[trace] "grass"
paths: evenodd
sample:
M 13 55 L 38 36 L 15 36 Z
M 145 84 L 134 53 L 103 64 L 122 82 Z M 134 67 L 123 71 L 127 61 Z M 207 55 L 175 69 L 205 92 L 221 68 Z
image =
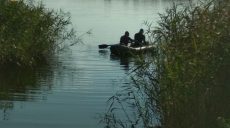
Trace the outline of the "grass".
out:
M 35 66 L 41 61 L 47 61 L 46 58 L 59 49 L 63 46 L 63 40 L 68 39 L 74 37 L 74 31 L 69 29 L 68 27 L 71 23 L 69 14 L 62 11 L 58 12 L 51 10 L 45 8 L 43 4 L 39 4 L 35 5 L 32 1 L 26 2 L 22 0 L 17 1 L 1 0 L 0 7 L 0 50 L 1 48 L 0 55 L 0 65 L 6 65 L 11 64 L 21 66 Z
M 220 127 L 218 119 L 229 119 L 230 111 L 229 112 L 230 103 L 228 100 L 230 96 L 229 79 L 226 77 L 230 75 L 230 27 L 230 2 L 226 0 L 219 1 L 214 0 L 202 2 L 196 5 L 191 2 L 188 6 L 175 4 L 163 14 L 160 14 L 160 20 L 157 27 L 152 27 L 150 23 L 146 25 L 150 27 L 148 31 L 151 36 L 151 40 L 155 40 L 157 47 L 157 54 L 144 63 L 135 70 L 135 74 L 132 78 L 133 84 L 126 87 L 122 94 L 115 95 L 111 103 L 114 104 L 123 102 L 129 104 L 136 110 L 136 118 L 125 121 L 121 123 L 114 112 L 114 107 L 109 108 L 105 120 L 108 128 L 129 127 L 137 127 L 141 126 L 147 128 L 160 127 L 171 128 L 203 128 L 207 127 L 212 128 Z M 222 126 L 227 127 L 228 123 L 225 121 Z M 109 114 L 111 120 L 106 120 Z

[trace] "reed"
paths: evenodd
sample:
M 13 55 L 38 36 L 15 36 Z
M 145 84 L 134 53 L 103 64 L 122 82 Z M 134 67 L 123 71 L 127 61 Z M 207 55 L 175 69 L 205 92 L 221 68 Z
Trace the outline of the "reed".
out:
M 64 11 L 57 12 L 53 10 L 46 9 L 42 3 L 38 4 L 34 4 L 32 0 L 26 2 L 23 0 L 16 1 L 6 0 L 1 0 L 0 7 L 0 50 L 1 48 L 0 55 L 0 65 L 6 65 L 11 64 L 21 66 L 35 66 L 40 61 L 47 61 L 46 58 L 53 53 L 59 49 L 63 46 L 63 40 L 73 38 L 75 33 L 68 26 L 71 24 L 70 19 L 70 15 L 67 13 L 62 12 Z
M 164 90 L 160 95 L 161 107 L 163 111 L 163 125 L 167 127 L 209 127 L 207 122 L 212 120 L 213 127 L 217 126 L 215 119 L 219 116 L 211 112 L 211 109 L 217 109 L 208 105 L 220 104 L 214 100 L 214 95 L 221 97 L 217 89 L 224 88 L 229 84 L 229 80 L 221 80 L 221 77 L 224 77 L 224 74 L 229 74 L 229 62 L 230 52 L 229 54 L 230 47 L 229 43 L 230 39 L 229 37 L 230 33 L 230 5 L 229 1 L 209 1 L 206 3 L 200 4 L 200 6 L 190 6 L 182 9 L 180 6 L 176 5 L 166 11 L 166 15 L 161 15 L 161 20 L 159 23 L 160 27 L 153 31 L 155 38 L 159 39 L 158 41 L 159 52 L 160 56 L 158 58 L 157 63 L 159 71 L 159 87 Z M 206 115 L 211 114 L 214 119 L 205 120 Z M 226 92 L 222 90 L 218 90 L 221 91 Z M 222 116 L 226 115 L 220 114 Z M 191 109 L 184 109 L 189 108 Z
M 110 121 L 108 127 L 121 127 L 125 126 L 132 127 L 136 127 L 140 126 L 147 128 L 159 127 L 172 128 L 187 128 L 224 127 L 228 126 L 228 122 L 230 111 L 229 112 L 230 102 L 226 100 L 230 97 L 229 93 L 230 89 L 228 86 L 230 81 L 226 76 L 230 76 L 230 37 L 230 2 L 227 0 L 213 0 L 199 3 L 195 5 L 191 2 L 188 6 L 175 4 L 163 14 L 160 14 L 160 20 L 157 27 L 153 27 L 147 23 L 149 34 L 151 38 L 157 45 L 157 54 L 144 63 L 135 70 L 135 75 L 132 76 L 133 83 L 121 94 L 117 95 L 111 100 L 113 104 L 123 101 L 130 104 L 135 108 L 136 120 L 129 120 L 120 125 L 116 122 L 120 119 L 113 115 Z M 220 127 L 218 119 L 224 119 L 221 126 Z M 112 113 L 113 107 L 110 107 L 108 113 Z

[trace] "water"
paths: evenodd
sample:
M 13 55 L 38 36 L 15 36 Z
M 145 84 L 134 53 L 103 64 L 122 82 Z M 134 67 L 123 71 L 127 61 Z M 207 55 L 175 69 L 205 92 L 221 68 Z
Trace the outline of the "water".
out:
M 111 56 L 109 50 L 105 50 L 99 51 L 96 45 L 104 43 L 110 44 L 117 43 L 121 35 L 127 30 L 130 32 L 131 37 L 141 28 L 145 28 L 144 21 L 149 20 L 156 22 L 159 18 L 157 13 L 161 12 L 168 6 L 169 2 L 158 0 L 64 0 L 44 0 L 43 2 L 48 8 L 52 8 L 56 10 L 60 9 L 71 12 L 73 27 L 81 34 L 92 29 L 92 36 L 84 36 L 84 44 L 80 44 L 76 46 L 71 47 L 69 51 L 64 52 L 56 57 L 50 58 L 53 65 L 41 67 L 35 71 L 27 70 L 10 69 L 2 70 L 0 74 L 0 128 L 7 128 L 68 128 L 99 128 L 103 126 L 99 123 L 98 114 L 105 112 L 106 102 L 120 87 L 124 83 L 130 82 L 127 74 L 133 60 L 127 60 L 123 61 L 118 58 Z

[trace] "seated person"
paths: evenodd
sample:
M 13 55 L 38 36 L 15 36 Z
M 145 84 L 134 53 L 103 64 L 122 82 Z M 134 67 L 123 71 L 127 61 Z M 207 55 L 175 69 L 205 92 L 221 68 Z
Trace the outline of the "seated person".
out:
M 139 32 L 135 34 L 134 39 L 135 41 L 134 46 L 141 46 L 145 44 L 146 44 L 144 32 L 143 28 L 142 30 L 141 28 Z
M 127 30 L 123 36 L 121 36 L 120 41 L 120 45 L 123 45 L 128 46 L 128 43 L 132 43 L 133 41 L 134 40 L 129 37 L 129 33 Z

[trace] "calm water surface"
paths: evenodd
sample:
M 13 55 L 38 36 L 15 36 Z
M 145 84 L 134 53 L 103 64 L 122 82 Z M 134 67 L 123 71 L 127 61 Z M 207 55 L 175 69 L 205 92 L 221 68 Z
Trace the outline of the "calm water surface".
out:
M 97 45 L 103 43 L 113 44 L 118 42 L 121 35 L 127 30 L 129 30 L 131 37 L 141 28 L 145 28 L 143 22 L 147 20 L 156 21 L 158 17 L 157 13 L 162 12 L 169 3 L 158 0 L 44 0 L 45 7 L 56 9 L 62 9 L 71 13 L 74 28 L 81 34 L 91 29 L 93 34 L 84 38 L 85 43 L 70 48 L 70 50 L 50 59 L 53 65 L 41 67 L 33 71 L 29 70 L 5 69 L 1 69 L 0 78 L 0 127 L 3 128 L 75 128 L 99 128 L 103 126 L 99 123 L 98 114 L 105 112 L 106 102 L 120 87 L 124 83 L 129 82 L 127 74 L 130 67 L 128 64 L 132 65 L 132 61 L 128 60 L 123 61 L 118 58 L 110 56 L 109 50 L 98 51 Z

